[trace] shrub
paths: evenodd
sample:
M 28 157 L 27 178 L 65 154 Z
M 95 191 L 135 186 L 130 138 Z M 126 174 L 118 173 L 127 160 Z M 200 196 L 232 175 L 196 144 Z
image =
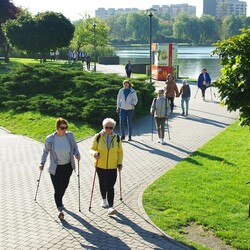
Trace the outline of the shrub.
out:
M 56 116 L 61 116 L 74 121 L 84 122 L 98 126 L 105 117 L 110 117 L 117 118 L 116 107 L 116 97 L 118 92 L 122 85 L 124 78 L 114 74 L 105 74 L 83 71 L 78 69 L 78 67 L 65 67 L 65 65 L 58 66 L 42 65 L 26 65 L 9 72 L 9 74 L 0 76 L 0 101 L 4 107 L 10 110 L 21 111 L 37 111 L 45 115 Z M 136 90 L 139 101 L 137 107 L 137 115 L 140 116 L 148 112 L 154 93 L 154 87 L 152 83 L 147 83 L 144 78 L 131 80 Z

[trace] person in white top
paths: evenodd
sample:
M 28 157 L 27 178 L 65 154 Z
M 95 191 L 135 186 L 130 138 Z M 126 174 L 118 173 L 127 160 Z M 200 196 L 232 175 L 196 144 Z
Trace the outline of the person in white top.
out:
M 158 91 L 158 95 L 157 98 L 154 98 L 151 105 L 150 111 L 151 115 L 155 117 L 155 121 L 157 126 L 158 135 L 159 139 L 158 138 L 158 143 L 164 144 L 165 124 L 166 118 L 167 120 L 170 112 L 170 108 L 169 101 L 168 99 L 164 97 L 164 91 L 165 90 L 161 89 Z
M 132 84 L 127 80 L 126 79 L 123 83 L 123 88 L 120 89 L 117 96 L 117 112 L 119 113 L 120 123 L 121 136 L 121 140 L 125 140 L 125 122 L 127 119 L 128 123 L 128 140 L 131 141 L 132 139 L 132 120 L 134 113 L 134 109 L 138 101 L 137 95 L 135 90 L 132 88 Z
M 76 141 L 72 132 L 67 132 L 68 126 L 68 122 L 62 118 L 58 118 L 56 122 L 56 131 L 47 137 L 44 146 L 43 153 L 41 158 L 41 162 L 39 167 L 40 171 L 43 171 L 46 160 L 49 153 L 50 153 L 50 164 L 48 170 L 50 174 L 52 182 L 54 189 L 54 197 L 57 208 L 59 213 L 58 218 L 63 220 L 64 216 L 63 211 L 64 207 L 62 199 L 68 186 L 71 175 L 73 170 L 75 170 L 75 165 L 74 156 L 80 162 L 80 155 Z

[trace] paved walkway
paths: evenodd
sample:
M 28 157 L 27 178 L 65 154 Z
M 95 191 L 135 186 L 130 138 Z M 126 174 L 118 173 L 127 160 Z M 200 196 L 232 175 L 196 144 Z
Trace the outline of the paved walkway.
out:
M 53 198 L 53 189 L 49 175 L 46 170 L 42 174 L 36 203 L 34 200 L 39 173 L 38 166 L 42 150 L 43 144 L 23 136 L 12 134 L 0 128 L 0 162 L 1 166 L 0 185 L 0 249 L 108 249 L 190 249 L 164 234 L 149 220 L 142 207 L 142 193 L 147 186 L 164 173 L 219 133 L 237 118 L 237 113 L 228 113 L 225 108 L 220 107 L 218 100 L 213 94 L 213 99 L 203 103 L 199 92 L 195 100 L 194 97 L 197 87 L 191 84 L 192 96 L 190 103 L 190 114 L 187 118 L 180 116 L 180 99 L 175 100 L 176 107 L 173 115 L 169 121 L 171 140 L 167 140 L 167 145 L 158 145 L 156 134 L 151 142 L 151 116 L 136 121 L 138 130 L 134 129 L 134 142 L 123 142 L 124 152 L 124 168 L 122 172 L 122 187 L 123 203 L 119 198 L 119 181 L 116 186 L 115 206 L 119 212 L 117 216 L 107 217 L 107 210 L 100 207 L 100 196 L 98 187 L 96 182 L 91 212 L 88 209 L 94 170 L 92 159 L 89 154 L 89 150 L 92 138 L 85 139 L 79 143 L 82 160 L 80 164 L 81 188 L 81 212 L 78 208 L 78 188 L 77 175 L 73 173 L 64 201 L 67 211 L 65 217 L 66 221 L 62 223 L 58 220 Z M 97 71 L 103 71 L 110 72 L 111 66 L 97 65 Z M 117 73 L 123 74 L 123 67 L 117 67 Z M 157 82 L 156 87 L 163 87 L 164 82 Z

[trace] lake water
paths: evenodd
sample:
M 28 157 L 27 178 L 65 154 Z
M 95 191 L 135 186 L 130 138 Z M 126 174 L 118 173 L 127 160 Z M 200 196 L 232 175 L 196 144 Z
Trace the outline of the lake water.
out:
M 178 55 L 179 75 L 180 77 L 193 78 L 197 78 L 200 73 L 202 68 L 206 68 L 212 79 L 213 80 L 217 79 L 220 75 L 220 71 L 221 67 L 220 62 L 218 56 L 211 56 L 211 52 L 216 48 L 212 46 L 202 47 L 178 46 Z M 126 64 L 129 58 L 133 64 L 142 63 L 149 63 L 149 47 L 145 46 L 129 47 L 121 46 L 123 47 L 116 47 L 116 53 L 120 58 L 120 64 Z

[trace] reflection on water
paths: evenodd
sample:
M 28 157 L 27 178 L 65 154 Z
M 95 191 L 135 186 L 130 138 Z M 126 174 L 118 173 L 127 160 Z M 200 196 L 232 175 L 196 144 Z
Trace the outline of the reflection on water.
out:
M 182 77 L 193 78 L 197 78 L 200 73 L 202 68 L 206 68 L 210 75 L 213 81 L 220 76 L 220 68 L 221 70 L 220 61 L 218 57 L 210 54 L 216 48 L 212 46 L 203 47 L 199 47 L 179 46 L 178 49 L 178 54 L 179 76 Z M 134 64 L 143 63 L 149 63 L 149 46 L 128 47 L 122 46 L 124 47 L 116 47 L 116 53 L 120 58 L 120 64 L 126 64 L 129 58 Z

